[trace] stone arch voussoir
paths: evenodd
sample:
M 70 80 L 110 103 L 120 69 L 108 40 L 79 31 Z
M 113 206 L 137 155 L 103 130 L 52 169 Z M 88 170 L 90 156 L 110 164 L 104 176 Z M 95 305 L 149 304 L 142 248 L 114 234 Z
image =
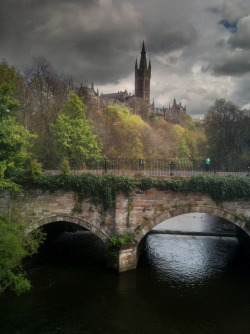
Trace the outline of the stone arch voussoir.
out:
M 94 234 L 102 240 L 103 240 L 105 244 L 107 243 L 109 239 L 109 235 L 99 227 L 92 223 L 90 223 L 84 219 L 78 217 L 63 215 L 55 215 L 51 216 L 45 217 L 39 220 L 33 229 L 36 228 L 42 227 L 44 225 L 55 222 L 59 222 L 62 221 L 72 223 L 81 226 L 85 228 Z
M 244 230 L 244 222 L 236 215 L 224 209 L 216 207 L 210 206 L 183 206 L 183 207 L 170 210 L 150 220 L 143 224 L 142 224 L 141 228 L 137 234 L 135 235 L 134 239 L 138 244 L 149 231 L 159 224 L 170 218 L 184 214 L 189 213 L 203 213 L 212 214 L 224 218 L 230 222 L 235 224 Z

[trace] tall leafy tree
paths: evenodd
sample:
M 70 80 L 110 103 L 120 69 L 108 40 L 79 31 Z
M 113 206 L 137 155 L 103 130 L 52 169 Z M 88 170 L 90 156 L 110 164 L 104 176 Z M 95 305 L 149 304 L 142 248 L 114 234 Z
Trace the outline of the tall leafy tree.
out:
M 31 132 L 37 134 L 37 140 L 31 151 L 39 158 L 43 158 L 47 163 L 52 160 L 56 153 L 56 148 L 55 141 L 50 124 L 54 124 L 60 111 L 68 100 L 70 91 L 74 91 L 75 85 L 72 79 L 58 74 L 44 57 L 38 57 L 33 59 L 32 63 L 22 71 L 22 80 L 20 80 L 16 92 L 17 97 L 20 102 L 20 106 L 17 108 L 16 115 L 18 121 L 27 129 Z
M 86 119 L 86 107 L 80 98 L 74 93 L 70 93 L 70 98 L 68 102 L 60 112 L 56 121 L 52 128 L 57 140 L 58 153 L 62 157 L 70 159 L 75 159 L 79 162 L 83 162 L 85 160 L 90 158 L 99 159 L 101 158 L 101 154 L 102 146 L 100 141 L 97 136 L 93 134 L 93 126 L 91 125 L 91 121 Z
M 10 68 L 5 62 L 0 65 L 0 189 L 18 190 L 19 186 L 8 176 L 11 171 L 23 168 L 25 162 L 30 156 L 29 150 L 30 146 L 30 142 L 34 137 L 21 125 L 16 121 L 14 113 L 19 103 L 14 97 L 14 92 L 18 78 L 13 68 Z M 42 239 L 34 237 L 34 235 L 27 235 L 26 231 L 29 224 L 10 219 L 7 215 L 0 214 L 0 294 L 7 289 L 12 290 L 19 294 L 30 289 L 30 281 L 25 277 L 25 273 L 22 267 L 22 260 L 26 257 L 35 253 Z
M 249 137 L 250 128 L 249 125 L 249 114 L 242 110 L 230 101 L 226 101 L 223 99 L 219 99 L 212 105 L 205 116 L 204 124 L 209 146 L 210 146 L 210 153 L 212 157 L 219 158 L 225 158 L 238 157 L 246 149 L 248 145 L 247 140 Z
M 26 160 L 31 156 L 28 150 L 30 148 L 31 140 L 36 136 L 32 135 L 19 124 L 15 121 L 14 112 L 18 105 L 18 101 L 13 98 L 13 92 L 14 86 L 11 82 L 9 83 L 5 83 L 0 86 L 0 189 L 7 188 L 16 189 L 17 185 L 5 176 L 8 171 L 18 169 L 22 169 Z
M 145 122 L 144 122 L 140 116 L 131 115 L 129 110 L 127 108 L 123 108 L 117 105 L 113 105 L 115 106 L 110 106 L 105 109 L 102 114 L 104 129 L 102 136 L 105 154 L 110 158 L 116 158 L 135 159 L 143 157 L 143 148 L 142 133 L 143 129 L 148 129 L 150 126 Z
M 17 73 L 14 67 L 9 65 L 7 61 L 3 60 L 0 64 L 0 86 L 7 84 L 16 85 L 17 83 L 21 78 L 20 74 Z

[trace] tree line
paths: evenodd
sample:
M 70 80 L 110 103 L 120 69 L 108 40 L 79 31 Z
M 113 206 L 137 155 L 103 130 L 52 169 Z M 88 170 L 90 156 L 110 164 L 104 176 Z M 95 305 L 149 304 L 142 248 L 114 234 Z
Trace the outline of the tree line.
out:
M 33 141 L 33 146 L 29 148 L 29 152 L 40 161 L 47 162 L 52 162 L 58 159 L 66 158 L 72 161 L 77 160 L 78 164 L 89 158 L 98 159 L 105 157 L 112 159 L 161 159 L 170 158 L 194 160 L 206 157 L 232 159 L 249 159 L 249 150 L 250 142 L 249 138 L 250 120 L 249 110 L 242 110 L 231 102 L 221 99 L 214 102 L 206 113 L 204 121 L 194 123 L 189 115 L 182 115 L 174 124 L 158 118 L 155 114 L 131 115 L 129 110 L 118 105 L 107 107 L 103 109 L 88 107 L 77 94 L 78 85 L 73 79 L 58 74 L 46 60 L 41 58 L 36 60 L 27 68 L 20 73 L 6 62 L 0 63 L 0 83 L 2 99 L 9 98 L 8 107 L 17 125 L 21 125 L 26 130 L 24 138 L 29 133 Z M 2 110 L 1 114 L 6 111 Z

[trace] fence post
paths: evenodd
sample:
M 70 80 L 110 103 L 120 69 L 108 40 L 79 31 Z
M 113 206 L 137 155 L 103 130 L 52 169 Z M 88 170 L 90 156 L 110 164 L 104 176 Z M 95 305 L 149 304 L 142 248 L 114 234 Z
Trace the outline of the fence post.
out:
M 171 169 L 170 176 L 174 176 L 173 175 L 174 164 L 173 161 L 171 161 L 170 166 L 170 171 Z
M 107 173 L 107 159 L 105 156 L 104 163 L 104 173 Z

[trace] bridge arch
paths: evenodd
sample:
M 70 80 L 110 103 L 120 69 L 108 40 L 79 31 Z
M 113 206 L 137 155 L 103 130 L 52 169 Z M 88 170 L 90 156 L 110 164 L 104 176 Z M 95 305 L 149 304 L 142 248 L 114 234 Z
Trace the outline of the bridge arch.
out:
M 138 245 L 148 232 L 150 232 L 154 227 L 167 220 L 174 217 L 189 213 L 203 213 L 212 214 L 219 217 L 223 218 L 232 223 L 238 226 L 242 231 L 249 236 L 248 232 L 244 228 L 245 223 L 235 214 L 221 208 L 210 206 L 182 206 L 184 207 L 172 209 L 143 224 L 142 224 L 141 228 L 137 234 L 135 235 L 134 239 L 137 244 Z
M 33 229 L 38 228 L 51 223 L 58 222 L 66 222 L 75 224 L 85 228 L 94 234 L 98 237 L 99 237 L 106 245 L 109 239 L 109 235 L 99 227 L 92 223 L 90 223 L 84 219 L 77 217 L 65 215 L 51 215 L 53 216 L 48 216 L 38 220 L 37 224 L 35 225 Z

